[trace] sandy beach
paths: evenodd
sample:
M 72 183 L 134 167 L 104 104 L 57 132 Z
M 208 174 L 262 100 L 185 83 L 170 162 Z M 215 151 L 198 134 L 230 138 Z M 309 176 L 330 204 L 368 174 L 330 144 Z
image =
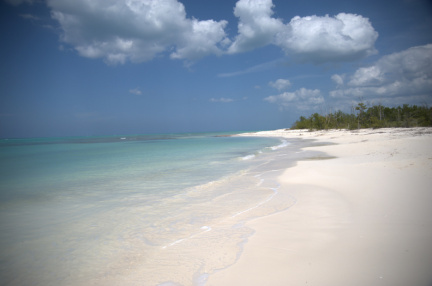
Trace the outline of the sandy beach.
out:
M 255 231 L 246 244 L 240 257 L 234 265 L 210 275 L 206 286 L 225 285 L 389 285 L 395 286 L 420 285 L 428 286 L 432 284 L 432 128 L 411 128 L 407 129 L 371 129 L 355 131 L 334 130 L 310 132 L 306 130 L 281 130 L 255 133 L 247 135 L 312 139 L 317 140 L 315 146 L 303 149 L 324 152 L 320 155 L 299 162 L 295 167 L 289 168 L 280 176 L 281 190 L 289 191 L 297 200 L 296 204 L 288 210 L 250 221 L 246 225 Z

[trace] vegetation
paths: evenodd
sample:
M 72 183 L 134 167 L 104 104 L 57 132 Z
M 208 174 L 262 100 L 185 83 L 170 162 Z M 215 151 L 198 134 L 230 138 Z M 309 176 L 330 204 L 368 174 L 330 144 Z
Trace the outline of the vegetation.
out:
M 380 105 L 374 105 L 369 107 L 365 104 L 361 102 L 356 106 L 351 108 L 351 113 L 349 114 L 339 111 L 322 115 L 323 114 L 314 113 L 307 118 L 302 116 L 294 123 L 291 129 L 313 129 L 317 130 L 328 129 L 349 129 L 372 128 L 401 127 L 417 127 L 432 126 L 432 108 L 426 105 L 422 106 L 404 104 L 403 106 L 393 107 L 387 107 Z

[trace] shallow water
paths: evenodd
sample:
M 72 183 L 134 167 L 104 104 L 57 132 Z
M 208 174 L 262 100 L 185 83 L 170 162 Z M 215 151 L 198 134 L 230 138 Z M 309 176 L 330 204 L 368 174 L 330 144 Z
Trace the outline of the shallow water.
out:
M 1 140 L 0 145 L 0 248 L 0 285 L 83 285 L 87 284 L 106 285 L 204 285 L 207 276 L 235 262 L 246 240 L 253 232 L 243 225 L 247 220 L 289 208 L 296 199 L 280 193 L 276 178 L 282 170 L 294 164 L 298 158 L 299 142 L 272 138 L 246 137 L 219 137 L 214 134 L 163 134 L 107 137 Z

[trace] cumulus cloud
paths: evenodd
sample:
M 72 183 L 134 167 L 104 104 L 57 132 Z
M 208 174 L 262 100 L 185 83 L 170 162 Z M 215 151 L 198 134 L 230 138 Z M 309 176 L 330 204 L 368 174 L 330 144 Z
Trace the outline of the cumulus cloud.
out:
M 223 97 L 219 98 L 211 98 L 210 100 L 211 102 L 215 102 L 226 103 L 233 102 L 234 100 L 230 98 L 226 98 Z
M 401 97 L 406 97 L 406 104 L 411 97 L 420 98 L 424 99 L 432 93 L 432 43 L 428 45 L 413 47 L 403 51 L 384 56 L 380 59 L 370 66 L 357 69 L 348 79 L 347 83 L 330 92 L 330 96 L 336 98 L 349 97 L 378 98 L 390 97 L 394 98 Z
M 286 89 L 290 86 L 291 86 L 291 82 L 287 79 L 279 79 L 274 82 L 269 82 L 269 85 L 274 88 L 280 91 Z
M 290 23 L 284 24 L 281 19 L 272 18 L 274 5 L 271 0 L 239 0 L 236 5 L 234 13 L 239 19 L 238 34 L 227 53 L 234 53 L 243 52 L 271 44 L 281 47 L 288 54 L 292 54 L 304 60 L 319 63 L 330 61 L 346 61 L 358 59 L 376 53 L 374 45 L 378 35 L 367 18 L 355 14 L 341 13 L 333 17 L 327 16 L 309 16 L 303 17 L 297 16 L 291 19 Z
M 269 45 L 277 46 L 294 58 L 319 63 L 330 61 L 348 61 L 367 56 L 376 52 L 374 45 L 378 35 L 367 18 L 355 14 L 341 13 L 335 16 L 319 16 L 295 17 L 285 24 L 282 19 L 273 17 L 275 7 L 272 0 L 238 0 L 233 13 L 238 19 L 238 33 L 230 39 L 226 32 L 227 20 L 203 20 L 187 17 L 185 6 L 177 0 L 46 0 L 52 16 L 60 25 L 62 42 L 69 44 L 82 56 L 90 58 L 101 58 L 110 64 L 121 64 L 127 62 L 145 62 L 162 55 L 169 55 L 170 58 L 194 61 L 209 55 L 217 55 L 241 53 Z M 6 0 L 12 4 L 31 3 L 36 0 Z
M 92 58 L 103 58 L 109 63 L 141 62 L 147 61 L 164 52 L 170 52 L 172 58 L 194 60 L 210 54 L 220 54 L 222 45 L 227 43 L 224 28 L 228 22 L 211 20 L 203 21 L 187 18 L 184 5 L 176 0 L 79 0 L 75 1 L 63 0 L 46 0 L 52 11 L 52 17 L 58 21 L 63 32 L 61 40 L 74 46 L 81 56 Z
M 201 58 L 210 54 L 214 54 L 218 55 L 222 54 L 221 47 L 226 45 L 229 40 L 225 37 L 225 33 L 224 29 L 228 21 L 223 21 L 217 22 L 212 20 L 200 21 L 193 19 L 192 22 L 192 28 L 191 33 L 185 33 L 178 43 L 177 51 L 171 54 L 171 58 L 182 59 L 191 59 L 193 60 Z
M 279 32 L 276 38 L 276 44 L 285 50 L 288 54 L 292 53 L 300 56 L 305 60 L 316 62 L 339 61 L 353 60 L 377 53 L 374 47 L 378 34 L 374 29 L 368 19 L 356 14 L 341 13 L 333 17 L 327 15 L 323 17 L 317 16 L 313 16 L 301 17 L 297 16 L 293 18 L 283 31 Z
M 315 108 L 324 102 L 324 98 L 321 94 L 321 91 L 317 89 L 310 89 L 302 88 L 293 92 L 285 92 L 281 94 L 267 97 L 263 100 L 280 105 L 283 108 L 287 108 L 294 107 L 298 109 L 306 110 Z
M 234 11 L 235 16 L 239 17 L 238 30 L 238 34 L 235 39 L 235 40 L 229 48 L 227 53 L 236 53 L 243 52 L 264 46 L 270 44 L 274 41 L 274 37 L 284 26 L 281 20 L 277 19 L 271 17 L 273 13 L 272 9 L 274 6 L 271 0 L 239 0 L 236 4 Z

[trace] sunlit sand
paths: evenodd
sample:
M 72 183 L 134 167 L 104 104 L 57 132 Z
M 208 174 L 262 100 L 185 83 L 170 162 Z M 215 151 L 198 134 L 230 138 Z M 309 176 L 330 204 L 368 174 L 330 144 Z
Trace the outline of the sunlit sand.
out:
M 306 160 L 298 162 L 297 166 L 287 169 L 279 179 L 283 189 L 289 190 L 297 200 L 296 204 L 288 210 L 251 221 L 247 225 L 256 231 L 249 240 L 239 260 L 231 267 L 210 275 L 207 285 L 399 285 L 431 285 L 432 245 L 432 137 L 432 128 L 413 128 L 409 129 L 386 129 L 351 131 L 323 131 L 311 132 L 303 130 L 260 132 L 255 136 L 280 136 L 290 138 L 314 139 L 318 142 L 334 143 L 304 149 L 324 152 L 327 156 L 336 158 L 325 160 Z

